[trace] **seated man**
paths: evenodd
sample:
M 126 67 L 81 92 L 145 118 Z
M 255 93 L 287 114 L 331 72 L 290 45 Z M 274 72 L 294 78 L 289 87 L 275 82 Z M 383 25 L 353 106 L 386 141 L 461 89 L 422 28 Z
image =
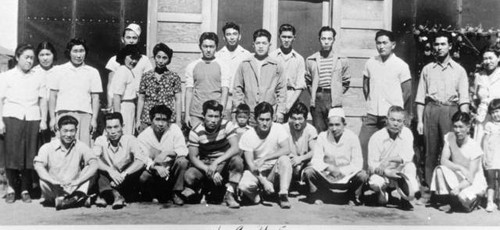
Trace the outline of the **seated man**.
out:
M 431 185 L 431 191 L 438 195 L 445 195 L 448 199 L 449 204 L 438 208 L 446 212 L 459 211 L 471 212 L 476 208 L 479 202 L 478 196 L 484 195 L 487 185 L 483 172 L 482 165 L 482 158 L 483 152 L 479 144 L 473 139 L 469 135 L 471 124 L 471 118 L 469 114 L 460 111 L 452 115 L 453 131 L 446 134 L 444 138 L 445 141 L 441 156 L 440 165 L 436 167 L 433 173 Z
M 309 188 L 310 193 L 308 199 L 318 205 L 323 204 L 325 198 L 333 194 L 329 193 L 343 191 L 348 197 L 350 205 L 360 205 L 359 197 L 363 186 L 369 177 L 366 172 L 362 170 L 363 162 L 360 143 L 356 134 L 345 128 L 345 114 L 342 108 L 334 108 L 329 111 L 328 118 L 328 130 L 320 133 L 318 137 L 311 163 L 311 167 L 304 168 L 304 179 Z
M 182 131 L 176 124 L 168 124 L 173 112 L 166 105 L 156 105 L 150 111 L 150 118 L 153 124 L 146 128 L 138 137 L 141 148 L 148 157 L 146 160 L 146 169 L 140 177 L 143 199 L 150 200 L 154 195 L 162 203 L 167 201 L 166 197 L 170 190 L 172 190 L 171 198 L 174 204 L 183 206 L 184 202 L 181 197 L 181 193 L 184 189 L 184 175 L 188 165 L 188 161 L 186 158 L 188 151 Z
M 210 100 L 203 103 L 202 108 L 202 113 L 204 117 L 203 122 L 194 127 L 190 132 L 188 145 L 189 153 L 189 159 L 192 165 L 186 172 L 185 177 L 185 186 L 199 193 L 202 186 L 209 202 L 220 202 L 225 190 L 224 200 L 229 208 L 239 208 L 239 203 L 236 202 L 234 195 L 244 169 L 243 160 L 239 154 L 238 141 L 234 126 L 231 122 L 222 119 L 223 105 L 214 100 Z
M 290 157 L 293 169 L 293 179 L 298 181 L 302 181 L 302 172 L 304 168 L 310 165 L 310 161 L 313 156 L 314 149 L 317 137 L 318 136 L 316 128 L 307 122 L 307 116 L 309 112 L 307 106 L 301 102 L 296 102 L 291 108 L 289 112 L 289 118 L 288 125 L 283 125 L 289 136 L 290 150 L 291 152 Z
M 412 161 L 414 156 L 413 143 L 413 137 L 412 133 L 408 128 L 404 126 L 405 118 L 405 112 L 403 108 L 399 106 L 391 106 L 388 111 L 386 127 L 374 133 L 369 141 L 368 148 L 368 164 L 371 175 L 369 179 L 369 184 L 371 189 L 378 194 L 378 204 L 383 205 L 387 204 L 389 197 L 387 190 L 392 189 L 396 189 L 397 193 L 390 193 L 395 197 L 400 196 L 400 200 L 399 207 L 404 210 L 412 210 L 413 206 L 410 202 L 414 197 L 415 193 L 419 188 L 416 176 L 416 166 Z
M 134 136 L 127 134 L 123 134 L 123 118 L 120 113 L 116 112 L 104 115 L 106 133 L 97 138 L 93 147 L 94 154 L 99 158 L 98 163 L 98 174 L 97 178 L 99 197 L 96 202 L 97 206 L 105 207 L 108 203 L 112 204 L 112 209 L 121 209 L 125 204 L 125 200 L 129 201 L 137 198 L 139 177 L 147 158 L 143 153 L 138 141 Z
M 288 197 L 288 189 L 291 181 L 292 173 L 292 165 L 289 157 L 290 151 L 288 136 L 284 135 L 285 131 L 282 125 L 273 123 L 273 109 L 272 105 L 266 102 L 262 102 L 255 107 L 254 113 L 257 124 L 257 126 L 249 130 L 243 134 L 239 142 L 240 149 L 244 151 L 244 155 L 248 170 L 244 171 L 243 176 L 239 184 L 239 188 L 243 195 L 252 203 L 260 203 L 259 191 L 261 187 L 267 195 L 275 194 L 275 188 L 279 188 L 279 203 L 282 208 L 287 209 L 291 207 Z
M 40 149 L 38 154 L 34 159 L 34 166 L 40 179 L 40 185 L 45 205 L 55 205 L 56 210 L 64 209 L 81 206 L 86 199 L 89 186 L 89 179 L 94 176 L 98 168 L 97 159 L 89 147 L 75 138 L 76 136 L 78 123 L 77 119 L 69 115 L 64 115 L 58 121 L 58 127 L 59 137 L 43 145 Z

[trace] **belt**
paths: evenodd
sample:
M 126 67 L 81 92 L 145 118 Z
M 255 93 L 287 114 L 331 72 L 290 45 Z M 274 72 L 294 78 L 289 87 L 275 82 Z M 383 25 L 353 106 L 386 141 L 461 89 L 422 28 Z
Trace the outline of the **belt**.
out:
M 430 98 L 426 98 L 425 104 L 430 104 L 440 106 L 456 106 L 459 104 L 456 102 L 450 102 L 446 101 L 448 102 L 437 101 Z
M 331 89 L 329 88 L 318 87 L 316 92 L 325 92 L 330 93 L 331 91 Z
M 121 100 L 121 103 L 127 102 L 131 103 L 135 103 L 136 99 L 128 99 L 126 100 Z

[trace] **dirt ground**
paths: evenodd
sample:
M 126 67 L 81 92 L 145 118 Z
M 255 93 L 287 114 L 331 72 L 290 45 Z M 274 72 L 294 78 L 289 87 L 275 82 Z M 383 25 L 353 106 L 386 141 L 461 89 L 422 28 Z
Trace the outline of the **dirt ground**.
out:
M 386 225 L 422 226 L 433 225 L 471 226 L 500 226 L 500 211 L 488 213 L 481 209 L 469 214 L 461 213 L 447 214 L 433 208 L 427 208 L 420 206 L 415 206 L 415 211 L 403 211 L 396 208 L 384 207 L 352 206 L 327 204 L 320 206 L 309 204 L 302 201 L 303 196 L 291 198 L 292 208 L 288 210 L 282 210 L 275 202 L 270 206 L 259 205 L 253 206 L 246 206 L 236 210 L 232 210 L 223 205 L 208 205 L 204 204 L 186 205 L 180 207 L 155 203 L 133 203 L 120 210 L 113 210 L 109 207 L 103 208 L 91 207 L 57 211 L 53 208 L 42 207 L 39 200 L 34 200 L 30 205 L 17 201 L 13 204 L 7 204 L 0 199 L 0 225 L 35 225 L 150 225 L 175 225 L 174 229 L 188 229 L 182 226 L 193 225 L 201 226 L 210 225 L 272 225 L 289 226 L 296 225 L 307 228 L 311 225 L 355 225 L 376 226 L 380 227 Z M 225 229 L 216 227 L 203 229 Z

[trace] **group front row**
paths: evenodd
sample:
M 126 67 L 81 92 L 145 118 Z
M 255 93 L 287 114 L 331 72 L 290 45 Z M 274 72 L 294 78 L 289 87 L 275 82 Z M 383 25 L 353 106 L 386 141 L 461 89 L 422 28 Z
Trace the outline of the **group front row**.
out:
M 137 138 L 123 133 L 123 119 L 120 113 L 105 114 L 105 133 L 97 139 L 92 149 L 75 138 L 79 121 L 70 115 L 62 116 L 58 121 L 59 137 L 42 146 L 34 160 L 35 169 L 39 175 L 44 205 L 53 206 L 62 209 L 94 204 L 103 207 L 109 205 L 114 209 L 122 208 L 128 202 L 157 200 L 161 203 L 171 201 L 175 204 L 198 203 L 204 198 L 209 203 L 226 203 L 229 208 L 239 208 L 241 204 L 257 204 L 261 202 L 277 201 L 281 208 L 291 208 L 288 196 L 290 186 L 305 187 L 309 202 L 320 205 L 326 202 L 356 204 L 372 202 L 383 206 L 392 200 L 403 210 L 413 209 L 411 202 L 419 187 L 413 157 L 413 136 L 410 130 L 404 126 L 405 113 L 402 107 L 394 106 L 389 109 L 386 127 L 373 135 L 369 142 L 369 170 L 363 170 L 363 159 L 359 140 L 356 134 L 346 128 L 345 114 L 341 108 L 333 108 L 328 115 L 328 130 L 317 134 L 316 129 L 307 122 L 308 107 L 301 103 L 294 104 L 290 110 L 288 124 L 273 123 L 274 109 L 268 102 L 262 102 L 254 108 L 256 127 L 249 127 L 250 108 L 244 103 L 237 108 L 236 123 L 222 119 L 223 105 L 213 100 L 203 103 L 203 122 L 191 129 L 187 143 L 178 125 L 169 122 L 172 112 L 166 105 L 152 107 L 149 115 L 152 122 Z M 454 130 L 446 135 L 440 166 L 435 169 L 431 188 L 437 198 L 446 195 L 449 199 L 431 199 L 457 210 L 471 211 L 486 188 L 486 183 L 481 167 L 482 151 L 478 143 L 468 136 L 472 118 L 466 113 L 457 112 L 453 117 Z

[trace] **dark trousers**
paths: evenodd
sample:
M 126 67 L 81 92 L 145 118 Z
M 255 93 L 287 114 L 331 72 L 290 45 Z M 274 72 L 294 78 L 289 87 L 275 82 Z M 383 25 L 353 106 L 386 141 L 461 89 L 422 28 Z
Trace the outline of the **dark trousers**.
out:
M 387 118 L 386 116 L 377 116 L 369 114 L 363 118 L 363 120 L 362 125 L 360 130 L 359 137 L 362 151 L 363 159 L 363 169 L 368 169 L 368 146 L 369 140 L 374 133 L 383 128 L 386 126 L 386 122 Z
M 176 192 L 180 192 L 184 190 L 184 175 L 187 169 L 189 161 L 185 157 L 177 157 L 173 164 L 170 168 L 168 180 L 146 170 L 141 174 L 140 178 L 141 192 L 143 196 L 150 197 L 156 197 L 160 200 L 164 200 L 171 191 Z
M 307 167 L 309 168 L 304 169 L 304 180 L 309 189 L 311 195 L 320 193 L 321 192 L 327 192 L 333 189 L 336 190 L 345 190 L 348 197 L 351 198 L 357 197 L 358 199 L 361 194 L 363 185 L 366 183 L 369 177 L 367 173 L 363 170 L 358 173 L 350 179 L 348 183 L 336 183 L 333 179 L 323 175 L 312 167 Z
M 14 169 L 8 169 L 8 168 L 4 171 L 6 171 L 6 176 L 10 186 L 19 194 L 23 191 L 30 191 L 32 187 L 32 179 L 34 171 L 35 170 L 27 169 L 20 170 Z
M 424 167 L 425 182 L 429 185 L 431 184 L 433 172 L 435 168 L 439 163 L 441 153 L 444 142 L 443 138 L 446 133 L 452 131 L 452 123 L 451 119 L 454 113 L 458 112 L 458 106 L 450 106 L 438 105 L 431 102 L 425 105 L 423 119 L 424 126 L 423 130 L 425 146 Z
M 214 197 L 222 197 L 225 193 L 225 183 L 232 183 L 236 185 L 240 182 L 244 169 L 244 165 L 243 160 L 241 156 L 234 156 L 231 158 L 223 162 L 218 165 L 216 170 L 223 178 L 223 182 L 221 186 L 215 186 L 212 180 L 208 179 L 207 175 L 202 171 L 195 167 L 190 167 L 186 172 L 184 178 L 185 186 L 190 188 L 199 193 L 202 188 L 208 193 Z M 213 160 L 207 160 L 203 162 L 207 165 L 211 164 Z
M 328 113 L 330 109 L 332 104 L 331 94 L 328 90 L 323 92 L 319 91 L 316 94 L 315 103 L 315 107 L 311 107 L 311 113 L 313 121 L 313 124 L 316 128 L 318 132 L 321 132 L 327 130 L 328 126 Z
M 126 176 L 124 180 L 120 185 L 113 187 L 111 184 L 112 180 L 108 173 L 103 171 L 99 170 L 96 176 L 98 189 L 100 195 L 106 195 L 106 193 L 113 192 L 115 189 L 120 195 L 124 197 L 127 202 L 136 201 L 138 197 L 139 189 L 139 178 L 144 171 L 140 170 L 132 174 Z

